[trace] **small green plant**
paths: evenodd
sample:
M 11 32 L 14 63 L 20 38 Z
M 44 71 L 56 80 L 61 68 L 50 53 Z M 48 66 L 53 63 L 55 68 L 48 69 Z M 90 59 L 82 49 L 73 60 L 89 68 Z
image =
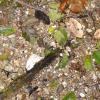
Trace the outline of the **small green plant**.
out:
M 60 60 L 58 66 L 58 68 L 65 68 L 66 64 L 67 66 L 68 60 L 68 55 L 65 53 L 64 53 L 62 58 Z
M 65 15 L 63 13 L 62 15 L 59 11 L 58 13 L 59 4 L 55 2 L 53 2 L 49 4 L 50 9 L 51 7 L 49 14 L 48 14 L 52 22 L 53 21 L 54 23 L 54 21 L 59 20 Z
M 9 56 L 9 53 L 4 53 L 0 54 L 0 61 L 8 60 Z
M 86 70 L 92 70 L 93 66 L 92 65 L 92 60 L 91 55 L 87 55 L 85 58 L 84 62 L 84 66 Z
M 72 91 L 70 92 L 69 92 L 64 96 L 62 100 L 77 100 L 75 93 Z
M 4 27 L 0 27 L 0 35 L 8 36 L 13 34 L 17 31 L 12 27 L 6 27 L 2 26 Z
M 57 80 L 55 80 L 51 81 L 51 83 L 49 85 L 50 90 L 55 90 L 58 86 L 59 84 Z
M 25 32 L 24 33 L 23 31 L 22 36 L 24 39 L 32 44 L 34 44 L 37 40 L 37 38 L 33 36 L 31 36 Z
M 60 44 L 58 45 L 64 46 L 66 43 L 68 38 L 67 33 L 65 30 L 66 29 L 60 28 L 57 30 L 55 30 L 54 34 L 54 38 L 57 42 L 58 43 Z
M 96 51 L 94 51 L 92 57 L 94 57 L 92 58 L 96 60 L 94 61 L 98 64 L 100 64 L 100 51 L 98 50 Z

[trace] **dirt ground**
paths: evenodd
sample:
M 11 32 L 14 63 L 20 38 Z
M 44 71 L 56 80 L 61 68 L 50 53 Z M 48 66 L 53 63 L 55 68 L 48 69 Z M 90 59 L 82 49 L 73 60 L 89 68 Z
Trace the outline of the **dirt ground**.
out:
M 77 19 L 84 27 L 84 35 L 81 39 L 77 39 L 73 36 L 71 36 L 71 44 L 66 46 L 65 48 L 65 52 L 69 53 L 70 57 L 68 63 L 65 68 L 59 69 L 61 68 L 56 68 L 59 60 L 59 58 L 57 58 L 47 67 L 43 69 L 38 73 L 36 75 L 30 84 L 27 84 L 27 86 L 24 86 L 19 90 L 14 93 L 6 100 L 61 100 L 68 91 L 74 91 L 77 98 L 77 100 L 100 100 L 100 65 L 95 65 L 93 66 L 93 70 L 89 71 L 85 70 L 83 64 L 84 56 L 86 53 L 90 53 L 90 54 L 96 49 L 96 45 L 99 40 L 100 42 L 100 39 L 94 39 L 94 34 L 97 29 L 100 29 L 100 1 L 98 0 L 91 0 L 91 4 L 88 6 L 87 10 L 90 11 L 90 16 L 83 18 L 74 18 Z M 50 25 L 58 26 L 62 26 L 65 28 L 67 27 L 67 23 L 70 18 L 65 18 L 60 21 L 51 22 L 49 26 L 45 24 L 37 19 L 36 19 L 34 15 L 35 9 L 40 9 L 46 13 L 47 15 L 48 13 L 50 8 L 48 7 L 49 3 L 54 2 L 52 1 L 60 3 L 56 0 L 22 0 L 26 4 L 16 4 L 16 0 L 9 0 L 9 3 L 5 0 L 8 4 L 2 4 L 0 7 L 0 26 L 12 26 L 17 29 L 16 30 L 15 34 L 9 35 L 11 36 L 6 36 L 0 35 L 0 53 L 1 55 L 4 51 L 8 55 L 8 59 L 3 61 L 0 61 L 0 90 L 1 90 L 8 86 L 13 80 L 15 78 L 19 75 L 21 75 L 27 72 L 25 68 L 27 60 L 32 53 L 42 56 L 46 55 L 45 54 L 44 51 L 47 46 L 48 45 L 57 47 L 58 46 L 54 39 L 52 38 L 48 32 L 48 29 Z M 37 41 L 30 43 L 31 42 L 24 40 L 26 39 L 22 36 L 22 32 L 27 32 L 30 36 L 37 37 L 38 37 Z M 32 92 L 30 96 L 29 95 L 29 90 L 33 87 L 38 87 L 37 89 Z M 72 45 L 76 45 L 75 49 Z

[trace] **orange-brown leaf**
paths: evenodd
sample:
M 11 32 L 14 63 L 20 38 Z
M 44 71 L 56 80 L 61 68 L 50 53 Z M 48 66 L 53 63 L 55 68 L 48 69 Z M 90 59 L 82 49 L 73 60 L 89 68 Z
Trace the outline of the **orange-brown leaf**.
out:
M 66 5 L 68 0 L 63 0 L 62 4 L 61 2 L 60 5 L 60 9 L 63 13 L 65 9 L 65 7 Z
M 60 3 L 60 9 L 63 13 L 67 4 L 68 4 L 70 11 L 72 11 L 74 13 L 78 13 L 82 12 L 87 5 L 88 4 L 88 0 L 62 0 L 64 1 Z

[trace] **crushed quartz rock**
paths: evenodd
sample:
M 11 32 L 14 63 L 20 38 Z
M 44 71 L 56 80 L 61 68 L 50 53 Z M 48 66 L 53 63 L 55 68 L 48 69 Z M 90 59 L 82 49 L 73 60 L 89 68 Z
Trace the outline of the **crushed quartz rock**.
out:
M 28 71 L 32 69 L 36 63 L 42 59 L 44 58 L 42 57 L 41 57 L 35 54 L 32 54 L 28 59 L 26 65 L 26 70 Z

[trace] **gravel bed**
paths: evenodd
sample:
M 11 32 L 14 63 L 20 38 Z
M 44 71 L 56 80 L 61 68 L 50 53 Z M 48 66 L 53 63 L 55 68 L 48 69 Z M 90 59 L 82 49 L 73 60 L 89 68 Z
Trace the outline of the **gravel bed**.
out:
M 92 71 L 86 71 L 83 67 L 82 58 L 84 58 L 84 54 L 89 53 L 90 53 L 95 50 L 96 43 L 97 41 L 92 38 L 90 34 L 93 34 L 94 29 L 92 24 L 93 24 L 90 18 L 85 19 L 87 20 L 82 19 L 81 21 L 79 18 L 80 23 L 85 26 L 84 32 L 88 33 L 83 37 L 81 41 L 76 39 L 72 37 L 73 44 L 77 44 L 77 40 L 78 42 L 78 47 L 76 48 L 71 49 L 69 45 L 66 48 L 66 52 L 68 53 L 69 48 L 73 54 L 70 58 L 70 61 L 69 61 L 67 66 L 63 69 L 57 69 L 57 66 L 59 58 L 58 58 L 51 64 L 47 67 L 42 70 L 38 73 L 36 75 L 32 81 L 29 85 L 25 86 L 15 93 L 12 97 L 8 98 L 8 100 L 62 100 L 63 96 L 69 91 L 74 91 L 78 99 L 79 100 L 100 100 L 100 72 L 99 68 L 94 67 Z M 29 9 L 26 7 L 18 8 L 10 10 L 13 7 L 9 7 L 7 12 L 11 14 L 7 16 L 9 21 L 8 23 L 10 26 L 13 22 L 13 26 L 17 28 L 18 29 L 16 33 L 10 36 L 0 36 L 0 54 L 5 53 L 8 55 L 8 59 L 5 61 L 0 61 L 0 90 L 4 89 L 7 86 L 11 83 L 13 79 L 24 73 L 26 73 L 26 69 L 25 68 L 27 60 L 31 54 L 36 54 L 41 56 L 45 56 L 44 55 L 45 46 L 43 44 L 47 43 L 47 45 L 53 45 L 58 46 L 57 45 L 52 37 L 48 33 L 48 28 L 49 26 L 44 24 L 40 21 L 35 18 L 34 15 L 27 15 L 27 10 L 33 10 L 34 13 L 34 9 Z M 32 34 L 32 35 L 41 37 L 43 40 L 41 44 L 41 40 L 39 40 L 40 44 L 37 41 L 33 44 L 30 43 L 23 38 L 21 32 L 22 31 L 21 24 L 24 25 L 23 30 L 24 31 L 31 31 L 35 34 Z M 55 0 L 33 0 L 34 2 L 30 5 L 41 5 L 45 5 L 41 7 L 43 8 L 45 12 L 48 12 L 49 8 L 48 7 L 48 3 Z M 28 86 L 34 87 L 38 87 L 29 97 L 29 91 Z M 61 23 L 57 22 L 56 21 L 55 26 L 62 25 L 67 27 L 66 22 L 69 19 L 66 18 L 64 21 L 66 21 Z M 96 22 L 97 28 L 99 27 L 100 29 L 100 23 L 97 23 L 100 19 L 99 13 L 96 13 L 95 18 L 97 18 Z M 7 77 L 7 75 L 3 69 L 7 71 L 11 72 Z M 80 61 L 82 63 L 77 63 Z M 93 2 L 94 6 L 95 2 Z M 28 20 L 33 19 L 30 21 Z

